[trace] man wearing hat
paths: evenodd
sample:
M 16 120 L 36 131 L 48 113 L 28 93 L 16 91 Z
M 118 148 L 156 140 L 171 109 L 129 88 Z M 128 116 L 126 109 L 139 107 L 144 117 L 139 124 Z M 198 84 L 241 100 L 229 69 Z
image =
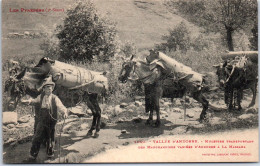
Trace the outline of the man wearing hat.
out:
M 58 111 L 63 113 L 66 119 L 68 115 L 66 107 L 64 106 L 60 100 L 56 95 L 52 94 L 52 92 L 55 86 L 55 83 L 50 80 L 45 80 L 47 81 L 43 83 L 42 88 L 42 94 L 40 95 L 35 99 L 22 100 L 21 102 L 27 104 L 33 105 L 37 106 L 34 108 L 38 108 L 40 109 L 34 111 L 38 111 L 39 119 L 39 121 L 36 126 L 36 130 L 33 138 L 32 145 L 30 152 L 30 156 L 29 156 L 28 160 L 34 160 L 36 159 L 39 152 L 42 141 L 45 137 L 47 140 L 47 156 L 50 157 L 54 156 L 54 146 L 55 126 L 57 121 L 57 117 Z

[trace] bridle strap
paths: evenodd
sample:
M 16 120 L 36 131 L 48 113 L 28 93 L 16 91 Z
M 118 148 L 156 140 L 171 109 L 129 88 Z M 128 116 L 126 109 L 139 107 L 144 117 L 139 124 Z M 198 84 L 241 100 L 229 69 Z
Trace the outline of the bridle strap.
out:
M 139 77 L 141 76 L 137 74 L 139 73 L 136 73 L 136 66 L 134 63 L 132 67 L 133 67 L 133 71 L 132 71 L 134 75 L 135 73 L 137 75 L 138 79 L 133 80 L 135 81 L 139 81 L 143 82 L 147 80 L 152 74 L 152 73 L 142 78 Z

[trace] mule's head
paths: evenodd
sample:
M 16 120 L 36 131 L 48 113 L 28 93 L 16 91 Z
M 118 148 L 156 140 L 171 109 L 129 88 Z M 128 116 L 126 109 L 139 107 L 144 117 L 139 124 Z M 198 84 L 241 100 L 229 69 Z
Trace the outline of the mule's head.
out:
M 122 65 L 122 68 L 118 77 L 118 80 L 122 83 L 126 83 L 130 75 L 130 74 L 134 67 L 135 62 L 133 61 L 131 60 L 133 60 L 133 56 L 132 55 L 130 59 L 125 61 Z
M 18 103 L 21 98 L 26 94 L 25 92 L 26 90 L 25 85 L 23 79 L 9 78 L 5 83 L 5 91 L 8 92 L 7 103 L 7 108 L 9 111 L 13 111 L 15 110 Z
M 15 110 L 17 105 L 21 98 L 27 94 L 35 98 L 36 97 L 40 94 L 39 90 L 37 88 L 41 86 L 42 81 L 41 77 L 43 77 L 43 75 L 39 75 L 34 73 L 28 72 L 29 69 L 25 68 L 21 73 L 14 77 L 10 76 L 8 80 L 5 83 L 5 92 L 7 92 L 7 107 L 9 111 L 11 111 Z
M 225 63 L 221 63 L 217 65 L 215 65 L 213 66 L 217 69 L 216 73 L 218 77 L 218 82 L 221 88 L 223 88 L 225 86 L 226 82 L 229 77 L 232 70 L 232 66 L 228 65 L 227 61 L 223 62 Z

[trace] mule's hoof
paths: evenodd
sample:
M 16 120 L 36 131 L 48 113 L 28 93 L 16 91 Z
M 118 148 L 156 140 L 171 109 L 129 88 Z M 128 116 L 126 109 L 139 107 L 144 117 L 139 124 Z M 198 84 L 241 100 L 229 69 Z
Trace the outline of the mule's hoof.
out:
M 94 136 L 92 137 L 97 138 L 99 137 L 99 132 L 95 132 Z
M 147 120 L 145 123 L 145 125 L 151 125 L 152 124 L 152 120 Z
M 154 125 L 154 127 L 160 127 L 161 123 L 160 121 L 156 121 Z
M 209 119 L 205 117 L 199 119 L 199 123 L 208 122 L 209 122 Z
M 200 123 L 202 123 L 206 121 L 206 118 L 204 117 L 200 117 L 199 122 Z
M 91 132 L 93 131 L 88 131 L 87 135 L 85 136 L 90 137 L 91 137 L 93 133 Z

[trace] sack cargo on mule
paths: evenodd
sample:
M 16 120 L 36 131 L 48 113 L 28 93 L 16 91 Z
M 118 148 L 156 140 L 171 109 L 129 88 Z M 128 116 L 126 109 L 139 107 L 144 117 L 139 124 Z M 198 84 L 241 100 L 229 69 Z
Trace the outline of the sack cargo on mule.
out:
M 203 75 L 194 71 L 189 67 L 179 62 L 178 62 L 174 59 L 169 57 L 163 53 L 161 52 L 160 51 L 152 62 L 151 61 L 151 65 L 152 67 L 154 63 L 155 64 L 159 65 L 167 71 L 165 72 L 169 74 L 173 74 L 173 76 L 178 80 L 179 78 L 181 82 L 187 89 L 192 91 L 196 89 L 196 90 L 200 90 L 202 86 L 203 79 Z
M 53 77 L 54 80 L 57 85 L 60 85 L 69 89 L 74 89 L 81 88 L 85 89 L 89 92 L 94 93 L 103 93 L 106 88 L 107 90 L 108 86 L 108 81 L 106 77 L 104 76 L 102 72 L 96 72 L 79 67 L 78 67 L 58 61 L 55 61 L 55 63 L 51 65 L 51 68 L 50 73 Z
M 236 57 L 240 57 L 245 56 L 253 62 L 256 63 L 258 63 L 258 51 L 238 51 L 236 52 L 229 52 L 225 54 L 224 54 L 221 56 L 222 60 L 232 60 L 236 58 Z

